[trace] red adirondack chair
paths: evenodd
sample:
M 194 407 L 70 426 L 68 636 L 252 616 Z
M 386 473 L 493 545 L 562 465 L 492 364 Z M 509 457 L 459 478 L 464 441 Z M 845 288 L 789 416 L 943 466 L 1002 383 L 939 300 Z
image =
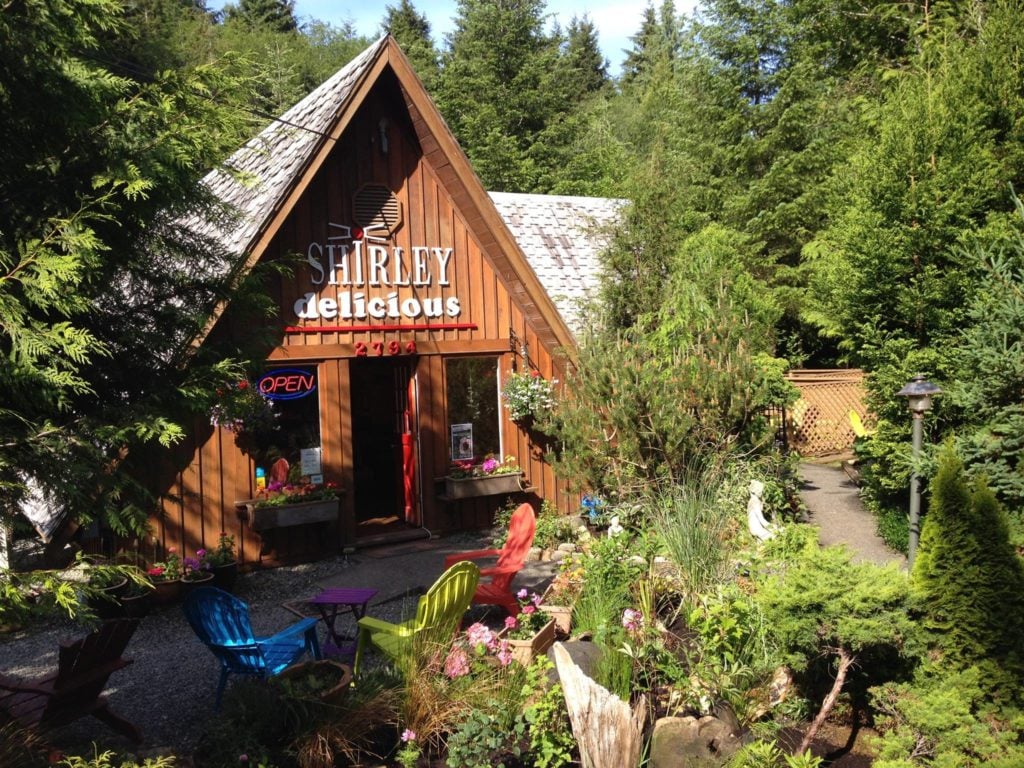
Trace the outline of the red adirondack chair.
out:
M 41 679 L 23 682 L 0 676 L 0 723 L 5 715 L 27 727 L 60 726 L 84 716 L 91 715 L 120 733 L 139 743 L 142 739 L 136 726 L 112 711 L 103 693 L 109 675 L 132 662 L 121 656 L 138 624 L 138 619 L 116 619 L 104 623 L 99 629 L 78 641 L 60 644 L 57 672 Z
M 536 523 L 534 511 L 527 502 L 518 507 L 511 517 L 508 536 L 501 550 L 494 549 L 473 551 L 448 556 L 443 564 L 446 570 L 459 561 L 489 558 L 497 558 L 497 563 L 493 566 L 481 568 L 479 582 L 473 598 L 473 603 L 504 606 L 513 615 L 518 615 L 520 607 L 512 590 L 512 581 L 523 566 L 534 538 Z

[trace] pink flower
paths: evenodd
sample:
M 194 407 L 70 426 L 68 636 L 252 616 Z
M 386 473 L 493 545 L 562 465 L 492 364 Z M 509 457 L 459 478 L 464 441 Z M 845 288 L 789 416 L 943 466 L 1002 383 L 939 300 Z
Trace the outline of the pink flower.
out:
M 198 558 L 204 558 L 207 553 L 208 552 L 204 549 L 199 549 L 195 551 Z
M 157 566 L 147 570 L 147 575 L 154 577 L 158 577 L 163 575 L 165 568 Z
M 516 595 L 517 599 L 522 600 L 526 599 L 528 595 L 528 591 L 524 588 L 518 591 Z
M 505 618 L 504 624 L 506 629 L 511 630 L 518 628 L 518 620 L 513 616 L 509 616 Z
M 401 741 L 407 743 L 411 741 L 415 741 L 417 737 L 416 733 L 410 729 L 407 728 L 402 732 L 401 737 Z
M 542 596 L 535 593 L 531 596 L 531 601 L 533 605 L 539 608 L 543 600 Z
M 509 644 L 507 640 L 501 640 L 497 652 L 497 657 L 502 667 L 508 666 L 512 660 L 512 653 Z
M 469 659 L 466 653 L 462 648 L 456 647 L 449 654 L 445 661 L 444 672 L 446 676 L 452 679 L 466 675 L 470 673 Z
M 631 609 L 626 609 L 623 614 L 622 621 L 622 626 L 632 633 L 636 633 L 642 630 L 644 618 L 641 612 Z
M 498 468 L 499 464 L 497 460 L 493 458 L 489 458 L 484 461 L 481 465 L 481 469 L 483 473 L 487 474 L 491 474 Z
M 522 613 L 529 615 L 535 613 L 537 610 L 537 606 L 531 603 L 526 605 L 522 607 Z
M 476 649 L 480 646 L 490 648 L 494 641 L 494 635 L 492 631 L 482 623 L 477 622 L 470 626 L 466 631 L 467 639 L 470 645 Z

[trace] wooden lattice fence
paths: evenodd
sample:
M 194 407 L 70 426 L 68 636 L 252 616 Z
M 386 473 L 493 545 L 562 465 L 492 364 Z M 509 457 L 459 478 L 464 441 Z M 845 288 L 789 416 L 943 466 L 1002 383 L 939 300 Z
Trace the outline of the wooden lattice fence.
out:
M 785 377 L 800 390 L 801 398 L 787 410 L 786 431 L 790 448 L 805 456 L 818 456 L 848 452 L 853 446 L 855 437 L 849 418 L 849 412 L 855 409 L 868 426 L 874 423 L 874 418 L 867 410 L 865 403 L 864 372 L 859 369 L 843 369 L 813 370 L 808 369 L 790 371 Z

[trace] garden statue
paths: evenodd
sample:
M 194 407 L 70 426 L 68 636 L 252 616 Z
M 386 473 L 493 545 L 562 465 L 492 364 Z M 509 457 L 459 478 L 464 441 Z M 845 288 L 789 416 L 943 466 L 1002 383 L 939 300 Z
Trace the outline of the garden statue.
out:
M 608 537 L 611 538 L 623 532 L 624 528 L 620 524 L 619 517 L 616 515 L 611 518 L 607 533 Z
M 747 508 L 749 530 L 754 537 L 762 541 L 766 541 L 775 535 L 775 531 L 763 515 L 763 500 L 764 484 L 757 480 L 751 480 L 749 487 L 750 493 Z

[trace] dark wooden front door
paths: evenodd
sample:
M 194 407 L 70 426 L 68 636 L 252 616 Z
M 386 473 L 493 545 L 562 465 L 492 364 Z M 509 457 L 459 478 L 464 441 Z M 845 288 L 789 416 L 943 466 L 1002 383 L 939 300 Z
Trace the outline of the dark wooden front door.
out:
M 415 516 L 415 509 L 410 516 L 407 484 L 404 480 L 409 454 L 408 448 L 403 454 L 403 435 L 414 435 L 415 428 L 411 405 L 413 369 L 408 360 L 358 358 L 350 362 L 354 479 L 354 498 L 357 522 L 373 521 L 383 523 L 404 521 Z

